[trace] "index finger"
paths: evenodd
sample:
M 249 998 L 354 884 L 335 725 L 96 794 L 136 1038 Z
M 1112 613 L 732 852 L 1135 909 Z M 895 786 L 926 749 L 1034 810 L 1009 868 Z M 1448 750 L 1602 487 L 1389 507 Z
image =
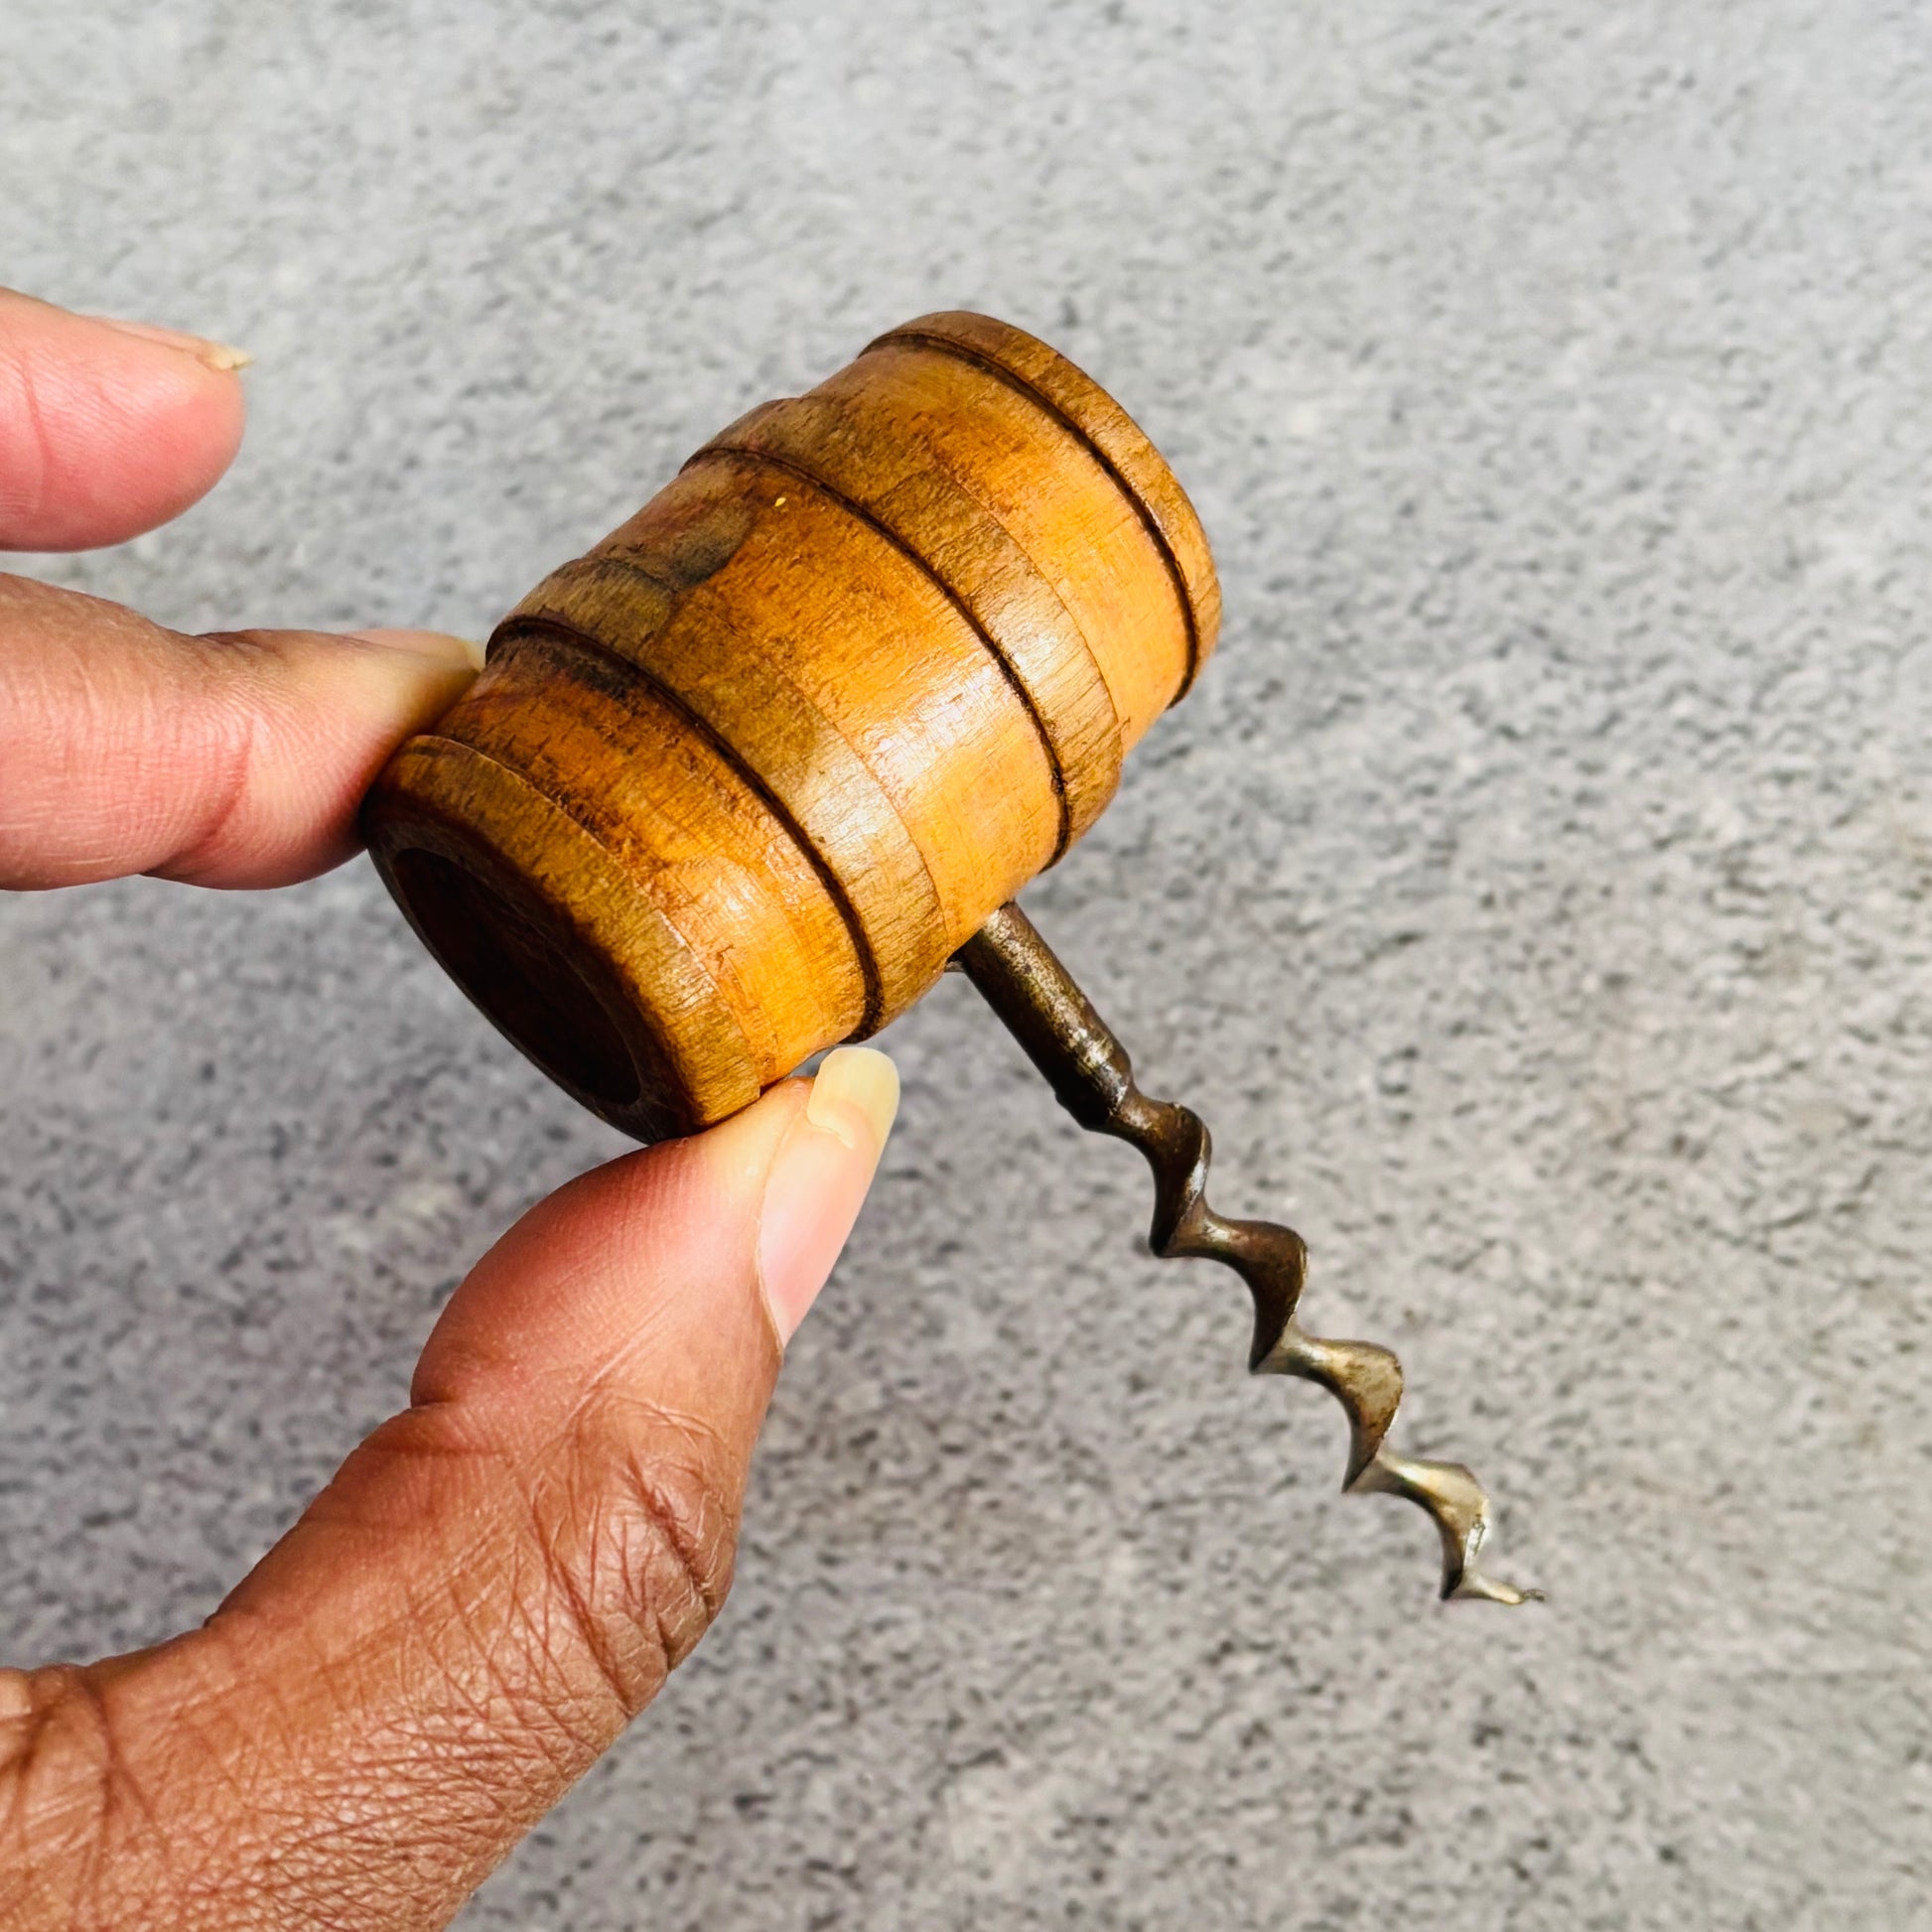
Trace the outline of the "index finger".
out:
M 247 359 L 236 350 L 173 332 L 76 315 L 13 291 L 0 289 L 0 549 L 53 551 L 87 548 L 124 541 L 179 514 L 210 489 L 231 463 L 243 432 L 244 402 L 237 370 Z

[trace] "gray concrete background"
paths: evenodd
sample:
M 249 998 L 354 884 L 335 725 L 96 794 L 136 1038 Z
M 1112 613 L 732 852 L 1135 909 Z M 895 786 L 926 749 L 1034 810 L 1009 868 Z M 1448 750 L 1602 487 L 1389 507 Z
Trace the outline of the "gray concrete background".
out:
M 1221 558 L 1230 620 L 1211 673 L 1142 751 L 1108 819 L 1029 902 L 1131 1042 L 1149 1079 L 1212 1121 L 1223 1206 L 1292 1216 L 1312 1243 L 1311 1320 L 1399 1345 L 1412 1371 L 1406 1442 L 1474 1460 L 1502 1499 L 1497 1568 L 1549 1587 L 1540 1611 L 1435 1607 L 1427 1525 L 1392 1505 L 1337 1501 L 1338 1420 L 1315 1391 L 1243 1381 L 1239 1285 L 1139 1253 L 1147 1184 L 1131 1153 L 1077 1136 L 962 985 L 946 984 L 897 1030 L 904 1119 L 858 1238 L 788 1366 L 755 1483 L 739 1588 L 721 1625 L 654 1711 L 480 1895 L 467 1927 L 1897 1927 L 1932 1923 L 1928 1247 L 1932 1231 L 1932 822 L 1926 456 L 1932 362 L 1932 22 L 1910 4 L 1180 5 L 575 4 L 8 0 L 0 75 L 0 275 L 63 301 L 203 329 L 253 348 L 251 441 L 230 480 L 175 529 L 48 573 L 182 623 L 423 621 L 478 632 L 543 571 L 626 514 L 717 424 L 837 365 L 879 328 L 935 305 L 984 306 L 1048 334 L 1137 411 L 1194 491 Z M 0 1633 L 18 1661 L 143 1643 L 201 1616 L 383 1413 L 459 1273 L 526 1203 L 616 1146 L 506 1050 L 426 963 L 361 864 L 299 891 L 228 898 L 142 882 L 0 906 Z

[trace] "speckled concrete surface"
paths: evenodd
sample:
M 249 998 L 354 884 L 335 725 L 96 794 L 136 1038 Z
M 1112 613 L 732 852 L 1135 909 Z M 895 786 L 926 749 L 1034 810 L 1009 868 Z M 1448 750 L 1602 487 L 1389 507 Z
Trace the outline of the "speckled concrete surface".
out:
M 468 1927 L 1893 1928 L 1932 1922 L 1928 1251 L 1932 1238 L 1932 647 L 1927 646 L 1932 25 L 1912 4 L 1179 5 L 621 5 L 10 3 L 0 86 L 0 273 L 59 300 L 204 329 L 254 349 L 252 439 L 231 480 L 174 530 L 48 572 L 182 623 L 426 621 L 472 631 L 637 503 L 715 425 L 837 364 L 880 327 L 938 304 L 1000 311 L 1062 343 L 1143 417 L 1195 493 L 1220 554 L 1231 618 L 1212 673 L 1143 750 L 1109 818 L 1030 901 L 1164 1089 L 1194 1100 L 1217 1130 L 1223 1204 L 1294 1217 L 1314 1247 L 1311 1316 L 1399 1344 L 1413 1376 L 1408 1442 L 1475 1459 L 1503 1498 L 1498 1565 L 1550 1587 L 1540 1611 L 1436 1608 L 1427 1526 L 1404 1510 L 1336 1500 L 1337 1420 L 1316 1392 L 1243 1381 L 1239 1286 L 1139 1252 L 1146 1180 L 1128 1151 L 1080 1138 L 957 982 L 895 1029 L 907 1105 L 875 1204 L 783 1379 L 727 1617 L 661 1703 L 478 1899 Z M 203 1614 L 383 1413 L 453 1280 L 527 1201 L 615 1146 L 500 1045 L 426 963 L 361 864 L 300 891 L 235 898 L 141 883 L 0 905 L 0 1633 L 17 1659 L 143 1643 Z

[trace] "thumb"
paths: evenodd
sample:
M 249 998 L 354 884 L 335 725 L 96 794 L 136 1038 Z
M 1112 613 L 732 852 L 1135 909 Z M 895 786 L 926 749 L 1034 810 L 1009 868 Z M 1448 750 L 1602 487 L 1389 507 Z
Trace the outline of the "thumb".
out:
M 438 1926 L 653 1695 L 715 1616 L 729 1584 L 745 1471 L 787 1336 L 810 1304 L 855 1219 L 897 1105 L 897 1076 L 883 1053 L 849 1047 L 708 1134 L 635 1154 L 583 1177 L 526 1215 L 460 1287 L 424 1349 L 408 1408 L 363 1443 L 301 1520 L 202 1630 L 130 1659 L 0 1680 L 0 1922 L 72 1926 L 142 1922 L 197 1928 L 325 1923 L 334 1928 Z

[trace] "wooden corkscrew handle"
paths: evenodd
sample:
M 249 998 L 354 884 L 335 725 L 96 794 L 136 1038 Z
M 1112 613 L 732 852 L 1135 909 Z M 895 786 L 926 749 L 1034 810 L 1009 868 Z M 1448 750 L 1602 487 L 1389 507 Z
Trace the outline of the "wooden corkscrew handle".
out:
M 1015 904 L 1015 894 L 1086 831 L 1114 793 L 1125 754 L 1194 678 L 1219 628 L 1219 586 L 1199 519 L 1152 443 L 1093 381 L 1034 337 L 979 315 L 930 315 L 885 336 L 807 395 L 762 405 L 717 436 L 630 521 L 539 585 L 495 630 L 483 674 L 434 730 L 405 744 L 368 796 L 362 820 L 377 868 L 423 941 L 501 1031 L 583 1105 L 644 1141 L 723 1120 L 826 1045 L 871 1034 L 915 1002 L 951 961 L 967 973 L 1082 1125 L 1140 1147 L 1156 1173 L 1155 1252 L 1219 1259 L 1241 1272 L 1256 1300 L 1255 1369 L 1307 1377 L 1337 1395 L 1351 1423 L 1347 1486 L 1403 1495 L 1429 1511 L 1443 1537 L 1443 1593 L 1521 1602 L 1525 1593 L 1476 1570 L 1489 1506 L 1466 1468 L 1398 1456 L 1384 1442 L 1403 1384 L 1394 1356 L 1367 1343 L 1322 1341 L 1296 1324 L 1307 1251 L 1290 1229 L 1222 1218 L 1204 1200 L 1209 1139 L 1197 1116 L 1140 1093 L 1124 1051 Z
M 374 787 L 363 817 L 375 864 L 425 943 L 507 1035 L 583 1104 L 642 1140 L 686 1132 L 731 1115 L 821 1047 L 876 1031 L 927 991 L 961 943 L 1090 825 L 1115 791 L 1123 755 L 1193 678 L 1218 630 L 1218 585 L 1199 520 L 1151 442 L 1095 383 L 1035 338 L 980 316 L 948 313 L 894 331 L 809 394 L 760 406 L 716 437 L 634 518 L 537 587 L 495 630 L 483 676 L 433 732 L 410 741 Z

